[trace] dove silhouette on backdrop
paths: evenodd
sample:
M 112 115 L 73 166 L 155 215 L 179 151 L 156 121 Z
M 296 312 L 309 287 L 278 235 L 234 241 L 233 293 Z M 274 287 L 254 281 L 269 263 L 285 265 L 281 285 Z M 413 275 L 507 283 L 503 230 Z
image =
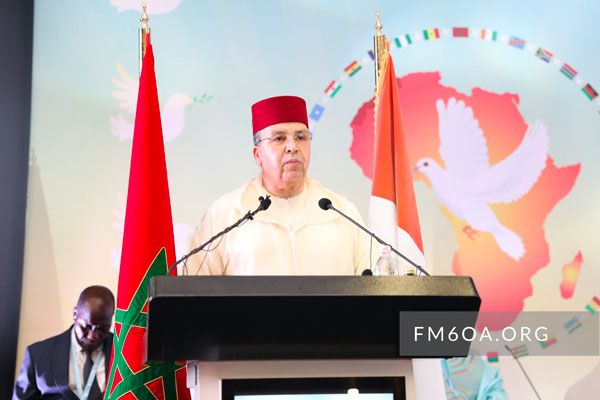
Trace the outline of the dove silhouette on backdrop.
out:
M 193 99 L 185 93 L 175 93 L 169 97 L 167 101 L 161 109 L 161 117 L 164 141 L 169 141 L 181 134 L 185 124 L 185 112 L 188 106 L 194 103 Z M 119 104 L 120 108 L 133 116 L 136 110 L 138 90 L 138 81 L 129 76 L 119 63 L 117 68 L 120 79 L 113 78 L 113 84 L 119 89 L 112 92 L 113 96 L 120 101 Z M 111 132 L 122 141 L 133 138 L 134 124 L 125 119 L 121 113 L 116 117 L 110 116 Z
M 494 238 L 501 250 L 516 261 L 523 257 L 526 251 L 521 237 L 500 222 L 489 205 L 496 203 L 510 203 L 516 201 L 529 192 L 546 166 L 548 146 L 547 127 L 539 120 L 528 126 L 520 145 L 506 158 L 492 166 L 489 165 L 487 143 L 471 108 L 466 106 L 464 102 L 451 97 L 446 104 L 439 98 L 436 103 L 439 119 L 440 155 L 445 165 L 445 169 L 431 158 L 421 158 L 413 170 L 418 170 L 426 175 L 439 201 L 455 215 L 469 224 L 462 231 L 472 239 L 475 231 L 489 232 Z

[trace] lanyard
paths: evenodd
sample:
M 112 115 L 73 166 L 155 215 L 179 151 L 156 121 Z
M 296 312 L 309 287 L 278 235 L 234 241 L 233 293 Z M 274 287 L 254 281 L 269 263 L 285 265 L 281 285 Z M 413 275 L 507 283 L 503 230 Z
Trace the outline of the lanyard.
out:
M 92 384 L 96 376 L 97 370 L 101 359 L 103 359 L 103 353 L 99 351 L 85 386 L 85 390 L 82 391 L 81 379 L 76 351 L 74 342 L 71 339 L 71 357 L 73 368 L 73 370 L 78 397 L 82 400 L 87 400 Z

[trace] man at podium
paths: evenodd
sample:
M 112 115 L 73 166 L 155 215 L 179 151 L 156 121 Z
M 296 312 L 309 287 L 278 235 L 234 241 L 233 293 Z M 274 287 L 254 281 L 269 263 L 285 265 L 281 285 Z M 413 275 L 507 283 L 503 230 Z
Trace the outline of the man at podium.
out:
M 333 206 L 362 224 L 362 220 L 356 207 L 345 198 L 325 188 L 314 179 L 306 176 L 310 161 L 312 135 L 309 131 L 306 104 L 302 98 L 291 96 L 278 96 L 259 101 L 252 106 L 253 143 L 253 158 L 262 171 L 257 177 L 217 199 L 207 210 L 193 239 L 191 248 L 196 248 L 258 206 L 260 197 L 269 195 L 272 202 L 269 208 L 256 214 L 253 220 L 248 221 L 215 241 L 207 249 L 190 257 L 187 262 L 188 274 L 229 275 L 352 275 L 359 274 L 370 265 L 370 237 L 335 212 L 321 209 L 318 203 L 321 198 L 330 198 Z

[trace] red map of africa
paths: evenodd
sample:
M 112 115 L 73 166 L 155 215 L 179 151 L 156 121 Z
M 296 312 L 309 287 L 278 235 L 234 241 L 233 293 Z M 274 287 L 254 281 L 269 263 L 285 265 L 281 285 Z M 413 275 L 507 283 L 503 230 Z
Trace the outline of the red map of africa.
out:
M 523 309 L 524 299 L 532 295 L 531 277 L 549 263 L 549 251 L 543 228 L 544 222 L 555 205 L 570 192 L 577 178 L 580 168 L 580 164 L 558 168 L 550 157 L 539 179 L 528 193 L 518 201 L 508 204 L 491 204 L 492 208 L 501 223 L 521 236 L 526 249 L 525 255 L 517 262 L 501 251 L 489 233 L 479 232 L 471 239 L 462 231 L 466 224 L 441 205 L 442 211 L 453 226 L 457 248 L 452 263 L 452 271 L 457 275 L 467 275 L 473 278 L 482 300 L 481 311 L 510 311 L 503 320 L 495 317 L 490 321 L 480 321 L 492 329 L 500 329 L 509 325 Z M 493 165 L 506 157 L 519 145 L 527 129 L 527 123 L 518 110 L 519 98 L 517 94 L 497 94 L 474 87 L 470 96 L 440 84 L 441 76 L 439 72 L 413 73 L 397 79 L 410 164 L 413 167 L 420 158 L 429 157 L 444 165 L 439 153 L 438 117 L 435 103 L 437 99 L 447 100 L 451 97 L 464 101 L 472 110 L 487 141 L 489 162 Z M 350 149 L 351 157 L 361 168 L 365 176 L 372 179 L 373 156 L 373 121 L 374 113 L 373 98 L 361 105 L 351 124 L 353 139 Z M 414 181 L 423 180 L 430 186 L 425 175 L 417 172 L 413 176 Z

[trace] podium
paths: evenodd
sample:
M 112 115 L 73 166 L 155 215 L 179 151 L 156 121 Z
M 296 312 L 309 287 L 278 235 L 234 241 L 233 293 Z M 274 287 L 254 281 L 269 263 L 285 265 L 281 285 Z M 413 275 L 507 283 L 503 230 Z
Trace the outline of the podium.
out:
M 422 277 L 374 276 L 220 276 L 212 277 L 154 276 L 149 285 L 147 356 L 148 361 L 188 360 L 188 383 L 194 398 L 220 399 L 220 380 L 230 378 L 259 378 L 327 376 L 405 376 L 406 399 L 416 398 L 411 358 L 402 356 L 399 338 L 401 314 L 405 312 L 470 312 L 474 317 L 467 323 L 474 325 L 481 301 L 470 277 L 442 276 Z M 460 354 L 437 354 L 433 356 L 466 356 L 468 345 L 459 350 Z M 209 386 L 213 394 L 206 394 Z

